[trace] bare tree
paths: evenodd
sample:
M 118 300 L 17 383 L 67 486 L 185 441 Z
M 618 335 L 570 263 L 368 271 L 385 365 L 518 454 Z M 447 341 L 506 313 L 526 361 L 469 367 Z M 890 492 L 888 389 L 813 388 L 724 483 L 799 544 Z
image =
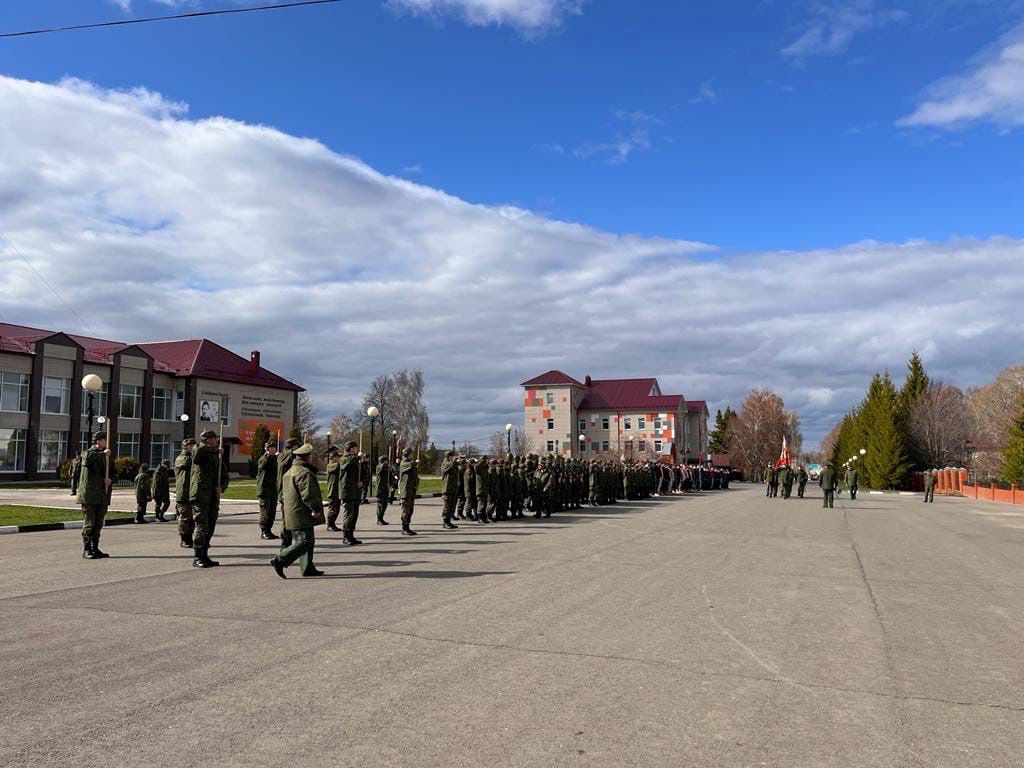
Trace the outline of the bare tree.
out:
M 1018 411 L 1021 398 L 1024 394 L 1024 366 L 1016 365 L 1003 370 L 991 384 L 968 390 L 966 397 L 974 422 L 974 433 L 971 439 L 974 446 L 973 468 L 978 475 L 984 477 L 993 477 L 999 474 L 1003 462 L 1002 449 L 1006 443 L 1009 429 Z
M 321 428 L 321 424 L 316 419 L 315 405 L 310 395 L 305 390 L 298 393 L 297 408 L 297 421 L 296 426 L 305 440 L 307 436 L 313 436 L 317 434 Z
M 756 477 L 766 465 L 775 461 L 778 457 L 785 436 L 793 455 L 799 455 L 803 440 L 798 416 L 795 412 L 787 411 L 783 399 L 772 391 L 755 389 L 744 400 L 739 414 L 730 419 L 727 428 L 730 455 L 733 466 L 741 467 L 748 477 Z
M 524 433 L 518 429 L 514 429 L 509 433 L 504 429 L 494 431 L 489 439 L 489 455 L 494 456 L 506 456 L 508 453 L 508 448 L 509 434 L 511 435 L 511 451 L 513 456 L 524 456 L 528 453 L 527 448 L 527 442 Z
M 387 445 L 396 431 L 403 446 L 415 446 L 426 447 L 429 433 L 429 418 L 423 399 L 425 385 L 422 371 L 418 370 L 401 370 L 389 375 L 382 375 L 375 378 L 363 399 L 362 408 L 352 421 L 368 435 L 369 419 L 365 411 L 371 406 L 377 407 L 379 414 L 375 423 L 375 435 L 380 435 L 376 440 L 379 449 L 383 450 L 382 446 Z
M 967 400 L 962 391 L 957 387 L 945 385 L 940 382 L 933 382 L 915 401 L 909 411 L 907 425 L 910 443 L 914 450 L 925 462 L 928 467 L 958 466 L 964 463 L 967 444 L 971 435 L 973 422 Z
M 332 420 L 329 429 L 329 437 L 332 444 L 341 444 L 353 438 L 352 436 L 358 432 L 358 428 L 354 420 L 346 413 L 340 411 Z

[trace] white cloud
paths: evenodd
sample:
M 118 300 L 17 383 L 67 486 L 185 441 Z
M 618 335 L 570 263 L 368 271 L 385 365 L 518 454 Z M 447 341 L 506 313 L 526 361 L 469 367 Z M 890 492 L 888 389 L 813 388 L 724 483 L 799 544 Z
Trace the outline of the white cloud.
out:
M 957 129 L 982 121 L 991 122 L 1006 130 L 1024 125 L 1024 24 L 1021 24 L 975 58 L 962 74 L 941 80 L 930 86 L 914 111 L 896 123 L 902 127 L 916 127 L 927 126 Z
M 615 119 L 627 126 L 626 132 L 619 131 L 613 139 L 605 142 L 587 142 L 577 147 L 573 152 L 576 157 L 584 159 L 595 157 L 603 157 L 610 165 L 620 165 L 626 163 L 635 152 L 648 150 L 651 146 L 651 128 L 662 124 L 659 119 L 647 113 L 640 111 L 629 112 L 620 110 L 615 113 Z
M 403 366 L 421 366 L 426 375 L 436 442 L 482 437 L 516 417 L 521 407 L 519 381 L 557 366 L 576 376 L 656 375 L 666 390 L 711 400 L 712 407 L 738 402 L 752 386 L 772 386 L 798 410 L 815 438 L 861 393 L 871 372 L 886 367 L 898 374 L 912 349 L 926 350 L 936 376 L 963 384 L 979 382 L 1017 358 L 1024 342 L 1017 290 L 1024 280 L 1024 242 L 1006 238 L 941 243 L 859 244 L 836 250 L 758 253 L 720 259 L 711 247 L 685 241 L 612 234 L 515 208 L 474 205 L 431 188 L 383 174 L 312 141 L 221 118 L 191 121 L 150 91 L 110 92 L 75 81 L 52 86 L 0 77 L 0 227 L 100 335 L 132 341 L 209 335 L 244 355 L 258 347 L 267 366 L 309 387 L 323 414 L 351 408 L 374 375 Z M 0 306 L 5 320 L 70 331 L 84 331 L 14 253 L 0 248 Z
M 694 105 L 703 103 L 714 104 L 718 102 L 718 96 L 713 86 L 713 82 L 709 80 L 701 83 L 695 96 L 689 99 L 689 103 Z
M 422 15 L 457 15 L 467 23 L 475 26 L 496 25 L 509 25 L 528 32 L 536 32 L 559 26 L 567 16 L 579 14 L 586 0 L 387 0 L 387 4 L 394 9 L 403 10 Z
M 811 17 L 798 37 L 781 51 L 783 56 L 794 61 L 801 61 L 816 56 L 833 56 L 843 53 L 857 36 L 865 32 L 894 23 L 904 22 L 910 17 L 904 10 L 878 7 L 875 0 L 831 0 L 827 2 L 814 2 Z

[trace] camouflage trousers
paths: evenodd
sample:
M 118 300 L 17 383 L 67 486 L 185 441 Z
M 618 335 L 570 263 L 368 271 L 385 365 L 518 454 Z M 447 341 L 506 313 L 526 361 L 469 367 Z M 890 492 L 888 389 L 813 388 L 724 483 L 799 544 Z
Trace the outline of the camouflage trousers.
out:
M 344 513 L 342 528 L 343 532 L 350 534 L 354 533 L 357 525 L 359 513 L 360 501 L 357 497 L 357 499 L 347 499 L 343 501 Z
M 276 497 L 259 498 L 259 526 L 262 531 L 270 531 L 272 528 L 276 519 L 277 505 L 277 501 Z
M 455 494 L 443 494 L 442 521 L 450 521 L 455 513 L 456 503 L 457 499 Z
M 292 541 L 289 545 L 282 547 L 277 558 L 286 568 L 298 559 L 302 575 L 310 575 L 315 569 L 313 559 L 315 540 L 315 529 L 311 527 L 296 530 L 292 532 Z
M 377 520 L 383 520 L 388 504 L 388 496 L 386 492 L 382 493 L 379 493 L 377 497 Z
M 480 494 L 476 500 L 476 512 L 478 518 L 486 518 L 487 514 L 489 499 L 486 494 Z
M 170 503 L 170 499 L 169 496 L 161 499 L 154 499 L 154 510 L 157 515 L 161 516 L 169 509 Z
M 219 514 L 219 500 L 213 499 L 209 504 L 193 504 L 194 527 L 193 542 L 196 549 L 208 548 L 214 532 Z
M 401 521 L 403 526 L 408 526 L 411 522 L 414 510 L 415 500 L 414 496 L 403 497 L 401 501 L 402 510 Z
M 176 512 L 178 520 L 178 534 L 191 537 L 194 531 L 195 527 L 192 504 L 187 502 L 178 502 L 176 505 Z
M 82 504 L 83 519 L 82 537 L 85 542 L 99 539 L 107 511 L 106 505 L 92 505 Z
M 328 526 L 336 526 L 336 522 L 341 512 L 341 499 L 329 499 L 327 502 L 327 522 Z
M 464 516 L 467 500 L 464 495 L 457 495 L 457 501 L 455 509 L 454 516 L 463 520 L 465 515 Z
M 475 496 L 470 496 L 465 499 L 465 517 L 472 520 L 476 518 L 477 508 L 477 497 Z

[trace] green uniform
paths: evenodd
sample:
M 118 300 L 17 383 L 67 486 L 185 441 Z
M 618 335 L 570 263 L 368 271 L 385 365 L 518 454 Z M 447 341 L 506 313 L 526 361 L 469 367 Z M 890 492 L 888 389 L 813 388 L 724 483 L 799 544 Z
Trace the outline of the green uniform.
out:
M 784 466 L 780 471 L 780 481 L 783 491 L 783 498 L 787 499 L 791 496 L 794 479 L 793 473 L 789 466 Z
M 256 485 L 257 497 L 259 501 L 259 524 L 261 531 L 270 532 L 276 519 L 276 511 L 278 500 L 277 469 L 278 465 L 278 455 L 265 452 L 259 459 L 257 467 Z
M 149 501 L 151 500 L 150 479 L 148 472 L 140 470 L 134 480 L 134 486 L 136 505 L 136 521 L 143 522 Z
M 382 458 L 378 464 L 376 476 L 377 494 L 377 520 L 378 524 L 383 525 L 387 524 L 384 517 L 389 501 L 394 480 L 394 474 L 392 469 L 386 460 Z
M 221 459 L 218 446 L 198 446 L 193 456 L 191 475 L 190 496 L 192 501 L 195 526 L 193 537 L 194 548 L 205 552 L 213 536 L 219 513 L 220 492 L 227 488 L 227 472 L 221 470 Z
M 282 479 L 282 497 L 284 509 L 284 525 L 292 534 L 292 540 L 290 544 L 282 548 L 276 559 L 286 567 L 299 560 L 302 575 L 311 575 L 315 570 L 314 561 L 315 527 L 324 523 L 322 494 L 316 474 L 308 464 L 302 461 L 295 461 Z
M 294 460 L 293 452 L 294 446 L 290 448 L 286 447 L 278 456 L 277 469 L 277 498 L 279 503 L 283 504 L 283 480 L 284 476 L 290 469 Z M 282 514 L 282 525 L 281 536 L 283 540 L 283 544 L 287 544 L 288 540 L 287 525 Z
M 419 484 L 418 469 L 416 462 L 406 457 L 401 463 L 399 470 L 399 485 L 398 492 L 402 502 L 402 525 L 404 530 L 409 530 L 414 509 L 415 499 Z
M 475 463 L 470 463 L 466 468 L 463 478 L 463 490 L 466 502 L 466 517 L 470 520 L 476 520 L 478 499 L 477 494 L 477 471 Z
M 81 468 L 77 496 L 77 502 L 82 505 L 83 515 L 82 537 L 86 546 L 98 543 L 106 515 L 108 502 L 108 491 L 105 483 L 107 459 L 104 450 L 94 446 L 85 454 Z
M 337 530 L 336 521 L 340 515 L 341 505 L 341 484 L 340 480 L 341 468 L 337 455 L 328 462 L 325 470 L 326 474 L 327 496 L 326 500 L 327 514 L 327 530 Z
M 192 546 L 191 540 L 194 530 L 194 521 L 193 510 L 190 493 L 191 483 L 192 453 L 184 448 L 175 461 L 175 485 L 176 511 L 178 519 L 178 532 L 181 537 L 183 546 Z
M 934 490 L 937 480 L 936 475 L 932 472 L 927 472 L 924 478 L 924 486 L 925 492 L 924 501 L 927 503 L 934 503 Z
M 162 463 L 155 468 L 152 480 L 151 494 L 155 504 L 155 511 L 157 518 L 163 521 L 163 516 L 170 505 L 169 474 L 168 468 Z
M 451 521 L 455 513 L 455 507 L 458 495 L 459 481 L 459 474 L 458 461 L 454 459 L 446 459 L 441 465 L 441 490 L 443 502 L 442 513 L 442 522 L 446 525 L 451 525 Z
M 477 465 L 475 477 L 475 484 L 477 503 L 477 518 L 479 522 L 484 523 L 490 522 L 487 511 L 489 501 L 490 483 L 490 471 L 486 459 L 481 459 Z
M 850 492 L 850 496 L 851 500 L 855 500 L 858 492 L 858 483 L 859 479 L 857 469 L 852 468 L 847 470 L 845 478 L 846 484 Z
M 798 498 L 803 498 L 805 493 L 805 489 L 809 478 L 808 474 L 802 466 L 798 471 L 797 475 L 798 491 Z
M 819 484 L 822 489 L 824 497 L 823 502 L 823 508 L 834 508 L 834 496 L 835 490 L 838 484 L 835 472 L 831 466 L 826 466 L 821 472 L 819 478 Z
M 363 464 L 357 454 L 345 454 L 339 459 L 340 481 L 341 486 L 340 491 L 344 509 L 344 516 L 342 524 L 343 535 L 346 541 L 352 541 L 357 524 L 362 490 L 361 485 L 365 485 L 369 478 L 363 474 Z

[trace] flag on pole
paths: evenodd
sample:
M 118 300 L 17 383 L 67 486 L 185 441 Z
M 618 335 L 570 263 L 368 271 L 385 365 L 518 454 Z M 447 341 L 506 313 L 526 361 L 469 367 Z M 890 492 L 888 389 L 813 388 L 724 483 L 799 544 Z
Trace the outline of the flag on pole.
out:
M 782 450 L 779 458 L 775 466 L 778 467 L 787 466 L 791 465 L 791 456 L 786 437 L 783 436 Z

